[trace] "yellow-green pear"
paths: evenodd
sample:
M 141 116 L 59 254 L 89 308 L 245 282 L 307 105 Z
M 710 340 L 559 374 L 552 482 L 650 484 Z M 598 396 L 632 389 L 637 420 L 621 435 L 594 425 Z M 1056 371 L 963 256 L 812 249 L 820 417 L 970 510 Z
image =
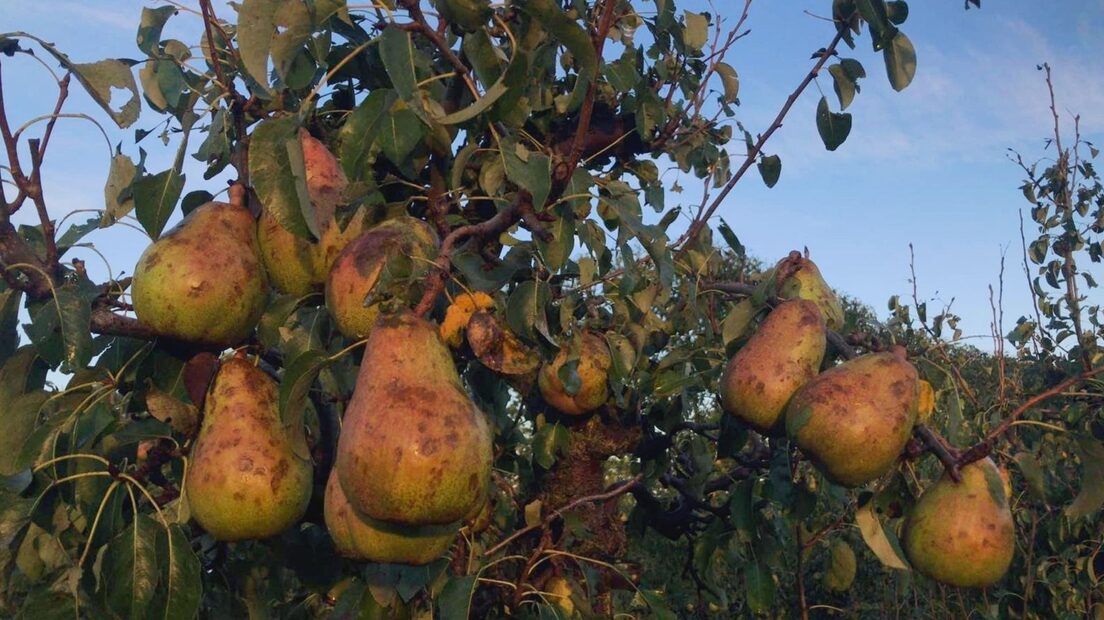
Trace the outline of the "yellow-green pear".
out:
M 608 345 L 603 336 L 587 331 L 580 339 L 561 349 L 553 360 L 542 367 L 538 376 L 538 385 L 542 396 L 547 403 L 564 414 L 581 415 L 597 409 L 609 399 L 608 372 L 613 362 Z M 580 384 L 577 391 L 573 394 L 569 393 L 559 374 L 561 368 L 572 358 L 574 353 L 579 361 L 576 370 Z
M 787 434 L 829 479 L 839 484 L 852 487 L 864 484 L 884 474 L 894 465 L 909 439 L 917 414 L 919 381 L 916 369 L 906 360 L 903 347 L 895 347 L 895 351 L 863 355 L 825 371 L 798 389 L 786 409 L 785 420 Z
M 385 221 L 353 240 L 337 256 L 329 273 L 326 285 L 326 304 L 340 331 L 348 338 L 361 338 L 368 335 L 381 311 L 381 303 L 394 298 L 410 304 L 421 287 L 414 286 L 432 267 L 436 256 L 438 239 L 432 228 L 425 222 L 409 216 L 403 216 Z
M 185 487 L 192 515 L 200 525 L 218 540 L 231 541 L 272 537 L 294 525 L 304 514 L 312 492 L 312 465 L 309 459 L 301 420 L 281 420 L 278 404 L 279 389 L 276 382 L 251 362 L 242 358 L 233 358 L 223 363 L 217 373 L 205 401 L 205 413 L 193 451 Z
M 460 521 L 485 497 L 492 463 L 492 436 L 485 418 L 466 393 L 448 349 L 439 336 L 436 326 L 407 312 L 382 316 L 371 331 L 340 436 L 335 465 L 343 491 L 354 509 L 372 518 L 402 525 L 440 525 Z
M 815 302 L 797 299 L 783 302 L 774 308 L 743 347 L 728 362 L 721 379 L 720 396 L 724 410 L 761 432 L 775 434 L 783 431 L 782 414 L 796 390 L 816 376 L 826 352 L 826 328 L 822 315 Z
M 279 291 L 298 296 L 302 296 L 322 287 L 337 256 L 352 240 L 369 229 L 364 210 L 357 210 L 343 230 L 336 221 L 332 220 L 324 228 L 321 239 L 317 242 L 311 242 L 284 229 L 269 211 L 262 213 L 258 223 L 258 239 L 262 258 L 271 284 Z
M 843 326 L 845 318 L 840 299 L 824 279 L 815 263 L 811 259 L 794 250 L 773 267 L 777 294 L 782 299 L 805 299 L 815 302 L 823 313 L 828 330 L 838 330 Z
M 248 337 L 263 312 L 267 294 L 267 285 L 259 254 L 253 217 L 245 207 L 225 203 L 211 202 L 198 207 L 145 250 L 136 266 L 132 283 L 133 303 L 138 319 L 161 335 L 184 341 L 221 346 L 233 345 Z
M 903 546 L 907 559 L 917 571 L 939 582 L 960 587 L 985 587 L 997 583 L 1009 569 L 1015 546 L 1015 530 L 1005 486 L 999 471 L 993 461 L 987 458 L 961 468 L 961 481 L 956 483 L 946 474 L 924 492 L 912 509 L 906 521 L 903 536 Z
M 427 564 L 443 556 L 448 550 L 458 531 L 456 525 L 415 527 L 411 528 L 380 522 L 358 512 L 351 506 L 342 489 L 334 468 L 328 479 L 325 492 L 324 519 L 338 554 L 351 559 L 375 562 L 421 565 Z

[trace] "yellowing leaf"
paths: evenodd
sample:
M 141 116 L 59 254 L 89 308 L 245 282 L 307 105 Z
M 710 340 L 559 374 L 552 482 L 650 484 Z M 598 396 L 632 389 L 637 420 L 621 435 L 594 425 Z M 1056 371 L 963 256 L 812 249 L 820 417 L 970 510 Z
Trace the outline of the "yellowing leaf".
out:
M 870 503 L 856 511 L 855 519 L 864 541 L 877 558 L 887 567 L 902 570 L 909 570 L 909 568 L 887 536 L 883 525 L 874 511 L 874 504 Z

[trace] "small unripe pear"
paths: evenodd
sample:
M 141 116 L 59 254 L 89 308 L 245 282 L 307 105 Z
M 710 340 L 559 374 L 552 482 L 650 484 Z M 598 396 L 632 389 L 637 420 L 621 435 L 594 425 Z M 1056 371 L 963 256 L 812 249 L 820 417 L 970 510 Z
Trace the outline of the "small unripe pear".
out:
M 937 581 L 958 587 L 985 587 L 997 583 L 1009 569 L 1015 547 L 1015 530 L 1004 481 L 998 469 L 991 459 L 986 458 L 961 468 L 961 481 L 956 483 L 946 474 L 923 493 L 909 514 L 904 528 L 903 547 L 909 561 L 916 570 Z

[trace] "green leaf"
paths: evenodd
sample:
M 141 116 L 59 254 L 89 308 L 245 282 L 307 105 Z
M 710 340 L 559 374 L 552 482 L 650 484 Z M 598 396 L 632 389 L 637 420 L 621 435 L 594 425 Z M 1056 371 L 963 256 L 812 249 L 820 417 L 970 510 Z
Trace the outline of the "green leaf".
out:
M 395 91 L 390 89 L 376 89 L 368 95 L 362 103 L 350 114 L 338 133 L 337 156 L 349 181 L 358 181 L 371 176 L 371 172 L 368 167 L 368 158 L 371 148 L 387 119 L 388 115 L 397 98 Z
M 683 44 L 692 51 L 700 52 L 708 41 L 708 37 L 709 19 L 707 15 L 696 13 L 689 11 L 684 11 L 685 27 L 683 34 Z
M 897 546 L 891 543 L 882 524 L 874 510 L 874 502 L 870 503 L 856 510 L 855 519 L 864 541 L 877 558 L 887 567 L 902 570 L 909 570 L 908 566 L 902 559 L 901 554 Z
M 518 285 L 507 301 L 506 314 L 507 323 L 515 334 L 530 342 L 536 342 L 538 332 L 544 335 L 550 342 L 555 343 L 548 332 L 546 305 L 550 297 L 549 285 L 543 281 L 527 280 Z
M 258 197 L 265 210 L 272 214 L 282 227 L 295 235 L 306 238 L 318 236 L 316 219 L 307 193 L 304 162 L 298 135 L 300 127 L 297 117 L 289 116 L 283 118 L 267 119 L 258 124 L 252 134 L 250 145 L 249 172 Z
M 379 136 L 379 145 L 384 155 L 391 161 L 400 167 L 407 163 L 408 157 L 421 140 L 425 133 L 425 126 L 414 111 L 401 101 L 397 101 L 391 109 L 390 113 L 384 118 L 382 129 Z
M 41 407 L 50 396 L 47 392 L 37 391 L 5 399 L 4 431 L 0 436 L 0 476 L 10 476 L 16 474 L 28 465 L 19 459 L 24 446 L 35 429 Z
M 286 366 L 280 382 L 279 399 L 279 409 L 281 418 L 286 426 L 290 428 L 298 428 L 302 423 L 303 414 L 307 407 L 307 398 L 312 385 L 320 372 L 332 363 L 330 357 L 324 352 L 316 350 L 308 350 L 294 358 L 292 362 Z
M 197 616 L 202 592 L 201 573 L 202 568 L 199 559 L 194 552 L 184 529 L 180 524 L 171 524 L 167 530 L 162 530 L 158 539 L 158 551 L 157 556 L 164 565 L 159 577 L 157 603 L 150 608 L 157 611 L 156 617 L 165 620 L 191 620 Z
M 774 603 L 776 590 L 771 570 L 762 559 L 747 563 L 745 577 L 748 607 L 755 613 L 764 613 L 770 611 Z
M 559 456 L 567 456 L 571 440 L 569 431 L 563 425 L 557 424 L 546 424 L 536 432 L 533 439 L 532 450 L 534 461 L 545 470 L 550 470 Z
M 274 14 L 282 0 L 244 0 L 237 6 L 238 18 L 236 33 L 239 54 L 245 69 L 252 78 L 265 92 L 270 89 L 268 74 L 269 53 L 276 27 Z
M 447 582 L 435 602 L 437 607 L 439 620 L 467 620 L 470 616 L 470 607 L 476 584 L 476 575 L 467 575 L 465 576 L 454 576 Z
M 537 245 L 547 268 L 554 273 L 558 273 L 566 264 L 574 248 L 575 232 L 575 222 L 574 215 L 569 206 L 563 205 L 555 210 L 557 216 L 555 220 L 546 223 L 545 231 L 552 235 L 551 241 L 537 240 Z
M 19 343 L 19 335 L 18 331 L 19 321 L 19 310 L 22 299 L 22 292 L 17 290 L 8 288 L 4 282 L 0 281 L 0 364 L 5 363 L 13 355 Z
M 630 92 L 642 77 L 637 69 L 635 55 L 631 49 L 627 49 L 625 53 L 622 57 L 615 61 L 606 65 L 604 73 L 609 84 L 618 92 Z
M 895 25 L 901 25 L 907 20 L 909 13 L 909 8 L 907 2 L 899 0 L 886 2 L 886 10 L 888 19 Z
M 750 299 L 744 299 L 733 306 L 729 311 L 722 324 L 722 338 L 725 346 L 745 335 L 752 321 L 757 313 L 755 306 Z
M 102 225 L 107 226 L 128 214 L 134 209 L 134 200 L 131 190 L 134 179 L 137 174 L 137 167 L 130 157 L 118 151 L 112 159 L 110 164 L 108 178 L 104 188 L 105 210 L 102 217 Z
M 864 21 L 868 22 L 874 50 L 878 51 L 886 47 L 898 31 L 888 18 L 888 13 L 884 0 L 855 0 L 855 4 Z
M 765 184 L 768 188 L 772 188 L 779 181 L 782 166 L 780 156 L 775 155 L 761 157 L 757 165 L 760 174 Z
M 159 237 L 175 208 L 185 183 L 185 176 L 174 167 L 153 175 L 144 175 L 134 180 L 131 190 L 136 216 L 139 222 L 150 236 L 155 239 Z
M 715 69 L 722 81 L 724 93 L 723 99 L 725 103 L 730 104 L 737 102 L 739 92 L 739 79 L 736 71 L 731 65 L 721 62 L 716 64 Z
M 164 25 L 170 17 L 176 13 L 176 7 L 170 6 L 154 8 L 143 7 L 136 39 L 137 47 L 149 56 L 154 57 L 158 55 L 161 33 Z
M 840 103 L 841 109 L 845 110 L 852 102 L 856 93 L 858 88 L 856 82 L 844 68 L 842 64 L 838 63 L 829 67 L 829 72 L 832 76 L 834 81 L 834 88 Z
M 1015 455 L 1014 459 L 1018 466 L 1027 484 L 1027 488 L 1034 498 L 1039 501 L 1047 502 L 1047 493 L 1045 481 L 1045 475 L 1038 461 L 1031 453 L 1025 452 L 1020 452 Z
M 102 575 L 99 585 L 107 606 L 120 616 L 126 618 L 144 618 L 149 610 L 158 586 L 160 574 L 157 559 L 157 524 L 148 516 L 141 514 L 135 517 L 134 521 L 109 544 L 103 559 Z
M 183 215 L 186 216 L 194 210 L 202 205 L 212 201 L 214 197 L 211 193 L 204 190 L 196 190 L 185 195 L 181 201 L 181 210 Z
M 417 80 L 414 62 L 413 42 L 410 33 L 400 29 L 397 25 L 391 24 L 382 31 L 379 44 L 379 51 L 382 62 L 394 88 L 403 100 L 412 100 L 417 86 Z
M 91 301 L 98 291 L 86 280 L 78 282 L 71 280 L 54 289 L 54 298 L 28 307 L 31 323 L 25 326 L 26 331 L 44 359 L 61 363 L 64 371 L 72 372 L 87 365 L 92 355 L 92 342 L 90 329 Z
M 1065 513 L 1072 521 L 1092 515 L 1098 511 L 1104 503 L 1104 445 L 1088 436 L 1083 436 L 1077 439 L 1077 451 L 1082 468 L 1079 493 L 1071 504 L 1066 508 Z
M 471 119 L 475 117 L 486 110 L 509 90 L 501 79 L 492 85 L 483 95 L 472 104 L 453 113 L 441 117 L 436 120 L 443 125 L 457 124 Z
M 910 84 L 914 77 L 916 69 L 916 52 L 909 38 L 902 32 L 897 32 L 883 53 L 888 78 L 891 85 L 897 92 L 904 89 Z
M 574 112 L 582 103 L 591 82 L 597 77 L 600 59 L 598 58 L 589 34 L 578 23 L 567 16 L 557 2 L 550 0 L 528 0 L 517 7 L 537 20 L 543 28 L 572 53 L 579 73 L 565 111 L 567 113 Z
M 851 129 L 852 118 L 850 113 L 830 113 L 827 97 L 822 96 L 818 105 L 816 117 L 816 122 L 819 134 L 827 150 L 834 151 L 845 141 Z
M 532 195 L 533 205 L 538 211 L 542 209 L 550 191 L 551 185 L 551 161 L 549 157 L 542 153 L 528 151 L 525 147 L 513 139 L 503 138 L 500 142 L 501 151 L 506 177 L 520 188 L 527 190 Z

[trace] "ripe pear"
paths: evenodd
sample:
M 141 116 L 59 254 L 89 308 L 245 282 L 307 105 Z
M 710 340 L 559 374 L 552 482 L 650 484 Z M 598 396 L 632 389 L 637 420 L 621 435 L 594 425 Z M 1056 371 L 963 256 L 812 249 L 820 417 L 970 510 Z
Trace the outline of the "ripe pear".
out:
M 403 216 L 382 222 L 348 244 L 337 256 L 329 273 L 326 285 L 326 304 L 340 331 L 348 338 L 360 338 L 368 335 L 381 310 L 381 303 L 392 296 L 408 302 L 420 287 L 412 287 L 431 267 L 436 256 L 438 240 L 432 228 L 423 221 L 407 216 Z
M 339 554 L 352 559 L 376 562 L 416 565 L 428 564 L 444 555 L 457 534 L 457 529 L 454 525 L 408 528 L 377 521 L 358 512 L 351 506 L 342 489 L 335 468 L 328 478 L 325 492 L 324 513 L 325 522 Z
M 798 299 L 783 302 L 773 309 L 752 337 L 729 361 L 721 378 L 720 395 L 723 409 L 761 432 L 779 435 L 782 430 L 782 414 L 796 390 L 817 375 L 826 351 L 826 327 L 822 315 L 815 302 Z
M 200 525 L 218 540 L 229 541 L 266 538 L 280 533 L 298 521 L 306 510 L 312 492 L 312 465 L 309 459 L 301 420 L 281 421 L 278 404 L 279 389 L 275 381 L 247 359 L 234 358 L 225 362 L 217 372 L 205 402 L 205 414 L 192 453 L 193 457 L 186 481 L 186 491 L 192 514 Z
M 564 414 L 581 415 L 596 409 L 606 402 L 609 396 L 608 375 L 612 360 L 609 348 L 604 338 L 597 334 L 588 331 L 577 341 L 570 346 L 562 348 L 554 359 L 542 367 L 538 376 L 538 385 L 542 396 L 547 403 Z M 570 395 L 559 374 L 560 370 L 572 357 L 573 353 L 577 353 L 578 364 L 576 370 L 580 383 L 576 393 Z
M 374 519 L 412 526 L 454 523 L 462 519 L 485 497 L 492 461 L 492 436 L 484 416 L 465 391 L 447 346 L 442 342 L 434 325 L 408 312 L 382 316 L 370 333 L 339 441 L 335 465 L 343 491 L 354 509 Z
M 138 319 L 160 334 L 180 340 L 224 347 L 238 343 L 250 334 L 263 312 L 267 294 L 267 285 L 259 254 L 253 217 L 245 207 L 225 203 L 209 202 L 197 208 L 145 250 L 136 266 L 132 283 L 133 303 Z
M 845 318 L 840 299 L 823 278 L 818 268 L 812 260 L 797 251 L 793 251 L 773 267 L 776 280 L 777 295 L 784 299 L 806 299 L 816 303 L 823 314 L 828 330 L 838 330 L 843 326 Z
M 991 459 L 986 458 L 963 467 L 960 472 L 961 482 L 956 483 L 946 475 L 926 490 L 912 509 L 905 524 L 903 539 L 904 551 L 909 561 L 916 570 L 937 581 L 958 587 L 986 587 L 999 581 L 1009 569 L 1015 546 L 1015 531 L 1005 486 L 999 471 Z
M 861 356 L 827 370 L 808 382 L 795 393 L 786 410 L 785 421 L 787 434 L 829 479 L 841 485 L 855 487 L 881 476 L 893 466 L 908 441 L 917 416 L 919 381 L 916 369 L 906 360 L 903 348 L 896 347 L 894 352 L 876 353 Z
M 322 287 L 337 256 L 351 241 L 368 230 L 369 226 L 364 210 L 357 210 L 343 230 L 335 220 L 331 220 L 324 228 L 321 239 L 316 243 L 296 235 L 284 229 L 269 211 L 262 213 L 258 223 L 258 240 L 266 271 L 273 286 L 282 292 L 298 296 L 302 296 Z

